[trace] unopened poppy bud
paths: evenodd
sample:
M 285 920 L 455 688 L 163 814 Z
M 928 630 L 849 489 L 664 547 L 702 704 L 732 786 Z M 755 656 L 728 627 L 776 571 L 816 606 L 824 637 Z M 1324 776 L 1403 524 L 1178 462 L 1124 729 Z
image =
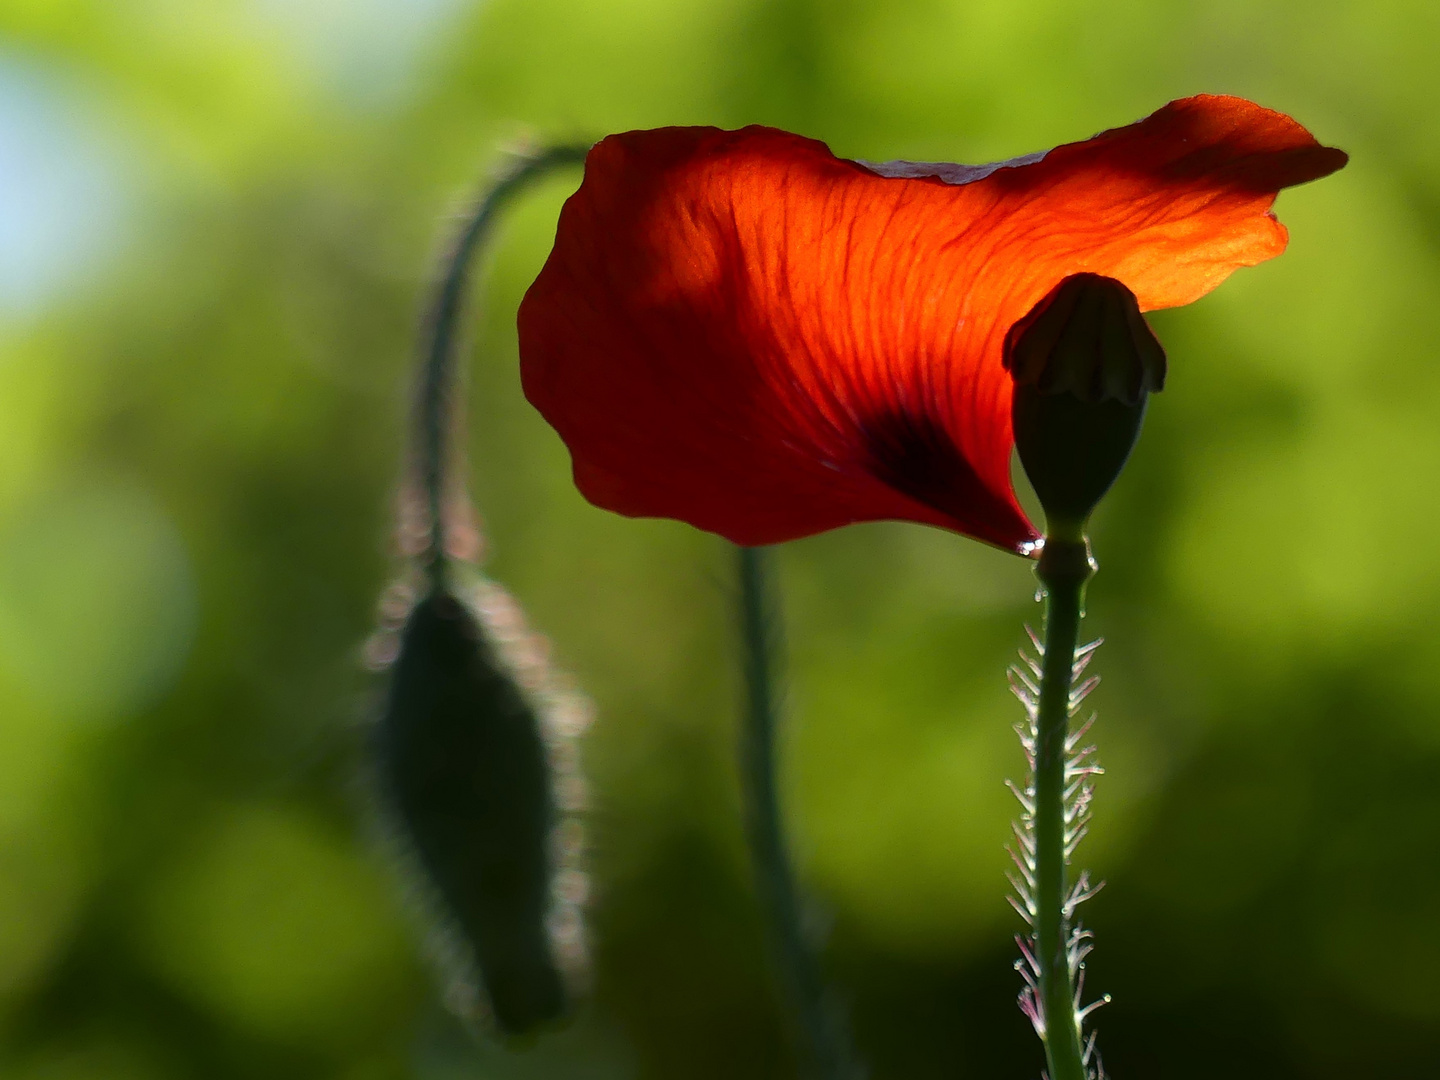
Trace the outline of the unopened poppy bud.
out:
M 1046 514 L 1050 532 L 1078 532 L 1118 476 L 1138 436 L 1148 394 L 1164 388 L 1166 354 L 1141 315 L 1135 296 L 1120 281 L 1084 272 L 1066 278 L 1008 331 L 1003 362 L 1013 377 L 1012 420 L 1016 445 L 1023 465 Z
M 554 866 L 551 837 L 559 816 L 539 717 L 499 654 L 482 622 L 458 598 L 439 590 L 418 603 L 406 620 L 376 743 L 380 780 L 417 858 L 473 958 L 497 1024 L 508 1033 L 520 1033 L 559 1016 L 566 1008 L 566 993 L 551 937 Z

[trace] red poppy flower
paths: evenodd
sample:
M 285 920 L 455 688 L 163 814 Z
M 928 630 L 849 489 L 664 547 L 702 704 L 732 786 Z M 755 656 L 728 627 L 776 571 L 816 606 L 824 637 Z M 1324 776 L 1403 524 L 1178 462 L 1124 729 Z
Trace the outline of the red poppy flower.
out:
M 555 247 L 519 310 L 520 352 L 525 393 L 568 443 L 577 485 L 590 502 L 627 515 L 674 517 L 748 545 L 780 542 L 863 520 L 902 519 L 946 528 L 1025 554 L 1038 536 L 1011 489 L 1011 380 L 1001 364 L 1005 333 L 1066 276 L 1085 271 L 1118 279 L 1150 310 L 1192 302 L 1236 270 L 1282 252 L 1288 234 L 1269 212 L 1278 190 L 1327 175 L 1346 163 L 1343 152 L 1321 146 L 1296 121 L 1241 99 L 1203 95 L 1171 103 L 1143 121 L 1037 155 L 981 167 L 905 162 L 870 164 L 837 158 L 820 142 L 772 129 L 668 128 L 609 136 L 590 151 L 582 184 L 560 215 Z

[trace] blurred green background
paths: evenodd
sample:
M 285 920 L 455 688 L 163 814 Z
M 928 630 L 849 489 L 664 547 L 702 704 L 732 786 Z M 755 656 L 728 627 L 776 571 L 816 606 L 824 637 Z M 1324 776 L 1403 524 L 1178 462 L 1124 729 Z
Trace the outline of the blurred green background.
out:
M 1107 773 L 1082 861 L 1111 883 L 1087 913 L 1100 938 L 1089 985 L 1115 998 L 1097 1017 L 1105 1061 L 1116 1078 L 1440 1076 L 1440 654 L 1436 487 L 1440 472 L 1440 63 L 1440 7 L 1429 0 L 1106 0 L 6 0 L 0 7 L 0 1076 L 19 1079 L 696 1080 L 793 1076 L 792 1042 L 776 1010 L 737 822 L 729 553 L 722 542 L 675 523 L 626 521 L 590 508 L 572 491 L 564 449 L 519 393 L 513 311 L 544 256 L 570 175 L 524 199 L 499 234 L 471 355 L 470 462 L 496 576 L 515 591 L 599 708 L 589 741 L 596 994 L 573 1028 L 520 1047 L 472 1044 L 438 1006 L 415 918 L 377 845 L 359 758 L 377 687 L 359 658 L 386 580 L 413 338 L 436 256 L 500 146 L 523 136 L 578 137 L 665 123 L 772 123 L 819 137 L 847 156 L 988 161 L 1083 137 L 1196 91 L 1239 93 L 1291 113 L 1354 159 L 1338 177 L 1281 196 L 1290 253 L 1155 321 L 1173 362 L 1131 468 L 1099 515 L 1089 629 L 1105 636 L 1097 732 Z M 1040 1049 L 1014 1005 L 1014 916 L 1002 898 L 1011 778 L 1023 768 L 1002 670 L 1039 612 L 1025 563 L 935 530 L 888 523 L 847 529 L 784 549 L 794 712 L 785 747 L 795 843 L 836 988 L 876 1078 L 1036 1078 Z

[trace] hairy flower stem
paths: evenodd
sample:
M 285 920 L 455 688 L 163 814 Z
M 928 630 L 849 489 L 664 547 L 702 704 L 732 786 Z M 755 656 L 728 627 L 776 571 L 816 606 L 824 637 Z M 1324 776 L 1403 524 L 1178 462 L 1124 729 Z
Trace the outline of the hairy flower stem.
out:
M 746 695 L 739 756 L 748 840 L 759 894 L 786 995 L 798 1021 L 808 1062 L 806 1073 L 820 1080 L 852 1080 L 860 1075 L 843 1022 L 828 1002 L 818 964 L 805 938 L 795 877 L 788 858 L 777 785 L 776 731 L 780 713 L 778 668 L 783 647 L 777 599 L 769 574 L 768 553 L 765 548 L 741 547 L 737 550 L 740 592 L 740 622 Z
M 1035 949 L 1039 968 L 1039 995 L 1045 1021 L 1043 1036 L 1050 1080 L 1088 1080 L 1070 953 L 1071 928 L 1065 907 L 1070 888 L 1067 873 L 1068 823 L 1066 819 L 1067 753 L 1074 657 L 1083 606 L 1084 585 L 1094 570 L 1085 538 L 1064 539 L 1053 536 L 1047 539 L 1036 572 L 1044 589 L 1046 604 L 1041 681 L 1035 729 L 1034 772 Z
M 509 199 L 528 185 L 558 168 L 583 162 L 589 148 L 584 146 L 557 146 L 514 157 L 486 190 L 472 214 L 466 219 L 449 256 L 429 316 L 425 351 L 422 357 L 415 416 L 418 475 L 426 502 L 428 541 L 420 559 L 433 586 L 441 584 L 446 553 L 447 468 L 452 451 L 456 415 L 454 397 L 457 375 L 458 323 L 471 263 L 490 231 L 497 214 Z

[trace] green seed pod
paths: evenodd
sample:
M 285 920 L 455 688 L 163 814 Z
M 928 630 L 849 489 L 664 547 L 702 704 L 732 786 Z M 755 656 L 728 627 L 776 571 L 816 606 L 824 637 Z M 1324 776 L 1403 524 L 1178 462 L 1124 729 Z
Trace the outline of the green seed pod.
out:
M 1141 315 L 1136 299 L 1127 287 L 1111 278 L 1085 273 L 1066 278 L 1010 330 L 1005 342 L 1004 363 L 1013 376 L 1012 423 L 1020 459 L 1041 503 L 1052 535 L 1083 532 L 1085 522 L 1119 475 L 1138 436 L 1149 393 L 1162 390 L 1166 371 L 1166 355 Z
M 376 754 L 383 792 L 417 858 L 472 956 L 496 1022 L 507 1033 L 520 1034 L 561 1016 L 568 1005 L 554 938 L 557 859 L 554 842 L 561 811 L 557 808 L 542 715 L 517 681 L 488 628 L 464 602 L 443 590 L 428 596 L 411 610 L 402 630 L 383 717 L 376 733 Z

